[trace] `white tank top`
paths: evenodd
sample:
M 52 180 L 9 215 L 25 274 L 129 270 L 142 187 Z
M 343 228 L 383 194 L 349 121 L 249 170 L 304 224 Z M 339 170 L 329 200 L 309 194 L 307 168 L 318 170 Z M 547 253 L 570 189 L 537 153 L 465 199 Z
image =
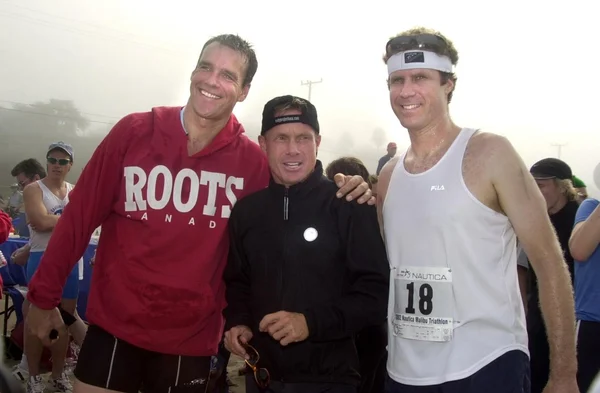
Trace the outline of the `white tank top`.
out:
M 391 379 L 406 385 L 433 385 L 468 377 L 509 350 L 520 350 L 528 354 L 525 316 L 518 284 L 516 258 L 516 237 L 511 224 L 506 216 L 492 210 L 479 201 L 467 188 L 462 175 L 463 156 L 469 140 L 476 130 L 463 129 L 446 153 L 435 166 L 423 173 L 411 174 L 404 169 L 405 152 L 400 158 L 392 175 L 383 209 L 385 238 L 391 269 L 388 314 L 389 327 L 388 362 L 387 368 Z
M 49 190 L 42 180 L 38 180 L 37 182 L 42 192 L 42 201 L 49 214 L 58 215 L 62 214 L 64 208 L 67 204 L 69 200 L 69 194 L 73 187 L 71 183 L 66 183 L 67 191 L 65 198 L 62 200 Z M 45 232 L 37 232 L 30 227 L 30 241 L 31 251 L 44 251 L 48 244 L 53 231 Z

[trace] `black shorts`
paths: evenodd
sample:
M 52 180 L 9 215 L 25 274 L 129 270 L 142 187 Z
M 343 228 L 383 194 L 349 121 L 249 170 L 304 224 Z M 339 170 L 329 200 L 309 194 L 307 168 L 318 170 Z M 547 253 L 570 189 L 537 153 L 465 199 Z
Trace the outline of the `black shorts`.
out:
M 278 381 L 273 381 L 264 389 L 258 387 L 251 372 L 245 376 L 246 393 L 326 393 L 357 393 L 357 387 L 352 385 L 329 383 L 285 383 Z
M 91 325 L 88 330 L 79 355 L 77 364 L 74 374 L 79 381 L 91 385 L 111 390 L 128 393 L 136 393 L 140 391 L 147 393 L 203 393 L 208 391 L 209 382 L 211 357 L 200 357 L 169 355 L 150 351 L 134 346 L 114 336 L 95 325 Z
M 578 368 L 577 378 L 580 392 L 585 393 L 589 390 L 595 378 L 600 377 L 600 322 L 588 321 L 578 321 L 577 330 L 577 346 Z
M 392 380 L 389 376 L 387 378 L 385 392 L 388 393 L 530 393 L 530 381 L 529 358 L 524 352 L 517 350 L 513 350 L 503 355 L 493 361 L 471 376 L 463 379 L 432 386 L 412 386 L 404 385 Z

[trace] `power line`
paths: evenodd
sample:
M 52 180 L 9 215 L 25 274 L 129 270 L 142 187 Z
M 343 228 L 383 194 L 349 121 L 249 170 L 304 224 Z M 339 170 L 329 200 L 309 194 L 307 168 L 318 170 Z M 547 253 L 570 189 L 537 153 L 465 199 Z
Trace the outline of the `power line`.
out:
M 40 10 L 27 7 L 11 2 L 7 0 L 1 0 L 12 5 L 13 7 L 54 18 L 90 26 L 98 29 L 105 30 L 111 30 L 116 32 L 122 34 L 145 39 L 150 37 L 141 36 L 133 33 L 120 30 L 113 27 L 91 23 L 90 22 L 66 17 L 45 12 Z
M 80 121 L 83 119 L 74 118 L 74 117 L 51 114 L 39 112 L 28 111 L 12 108 L 8 108 L 0 107 L 0 110 L 11 111 L 29 114 L 36 115 L 51 117 L 63 119 L 68 119 L 76 121 Z M 116 123 L 112 122 L 107 122 L 91 120 L 85 118 L 85 120 L 90 122 L 91 123 L 96 123 L 108 125 L 113 125 Z
M 105 115 L 87 112 L 79 112 L 79 113 L 87 115 L 92 116 L 107 118 L 111 119 L 120 120 L 120 117 L 112 116 Z M 10 103 L 11 104 L 16 105 L 31 106 L 31 104 L 27 104 L 8 100 L 4 100 L 0 99 L 0 102 Z M 7 108 L 2 108 L 5 109 Z
M 136 40 L 128 39 L 124 37 L 113 36 L 105 34 L 102 34 L 96 31 L 85 30 L 80 28 L 54 22 L 50 20 L 37 18 L 22 14 L 16 13 L 9 11 L 0 12 L 0 17 L 19 18 L 25 21 L 33 24 L 52 28 L 72 33 L 76 33 L 80 35 L 89 36 L 98 38 L 111 39 L 120 42 L 127 42 L 135 44 L 139 46 L 145 46 L 152 49 L 179 55 L 185 54 L 185 52 L 145 42 L 141 42 Z

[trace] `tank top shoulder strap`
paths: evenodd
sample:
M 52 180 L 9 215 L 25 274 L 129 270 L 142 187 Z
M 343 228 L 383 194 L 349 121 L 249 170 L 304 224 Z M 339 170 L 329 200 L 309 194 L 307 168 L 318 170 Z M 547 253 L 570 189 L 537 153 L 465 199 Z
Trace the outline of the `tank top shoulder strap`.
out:
M 463 159 L 468 144 L 471 138 L 477 130 L 470 128 L 463 128 L 459 133 L 446 154 L 445 160 L 450 161 L 445 164 L 453 167 L 459 166 L 458 167 L 462 168 Z
M 466 150 L 468 144 L 472 136 L 478 131 L 477 129 L 469 128 L 463 128 L 459 134 L 458 137 L 456 149 L 456 154 L 460 155 L 461 159 L 463 157 Z
M 397 171 L 399 168 L 403 170 L 404 168 L 404 163 L 408 149 L 406 149 L 399 157 L 395 165 L 394 166 L 394 171 L 392 172 L 397 172 Z
M 48 193 L 52 194 L 52 193 L 49 189 L 43 182 L 42 180 L 38 180 L 35 182 L 37 182 L 43 194 L 48 194 Z

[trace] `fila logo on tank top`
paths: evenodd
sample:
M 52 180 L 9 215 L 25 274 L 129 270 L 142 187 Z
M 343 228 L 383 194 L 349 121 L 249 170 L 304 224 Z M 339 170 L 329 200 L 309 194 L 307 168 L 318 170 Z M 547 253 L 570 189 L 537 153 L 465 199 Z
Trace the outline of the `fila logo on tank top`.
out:
M 388 308 L 389 338 L 388 373 L 393 380 L 407 385 L 433 385 L 468 377 L 504 353 L 516 349 L 527 352 L 527 337 L 524 312 L 518 286 L 516 266 L 516 236 L 508 218 L 484 205 L 468 189 L 463 178 L 463 159 L 469 140 L 477 130 L 463 129 L 439 162 L 427 171 L 417 174 L 408 173 L 404 166 L 405 154 L 400 157 L 392 175 L 383 208 L 384 233 L 391 270 L 390 295 Z

